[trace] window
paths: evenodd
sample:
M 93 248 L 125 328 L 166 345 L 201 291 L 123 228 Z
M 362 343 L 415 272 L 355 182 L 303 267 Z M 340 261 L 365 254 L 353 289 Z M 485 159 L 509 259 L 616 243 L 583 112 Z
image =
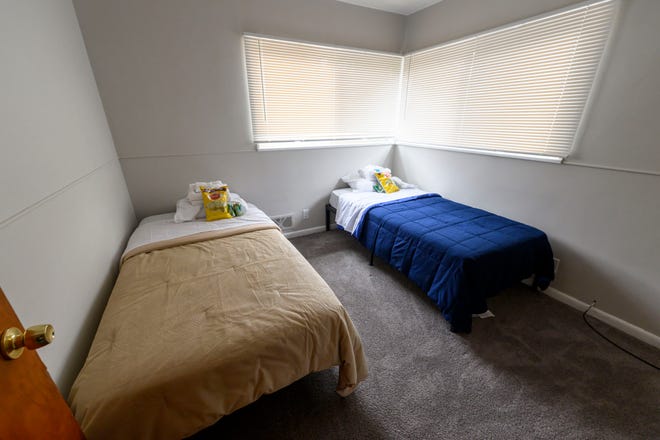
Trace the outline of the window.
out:
M 331 47 L 246 35 L 244 41 L 253 133 L 258 149 L 267 149 L 343 145 L 393 144 L 401 76 L 402 57 L 398 55 Z
M 297 148 L 350 145 L 370 145 L 395 143 L 560 162 L 571 153 L 608 38 L 618 0 L 602 0 L 590 2 L 487 32 L 402 56 L 398 55 L 326 46 L 248 35 L 244 39 L 253 133 L 258 149 Z
M 584 5 L 410 54 L 405 56 L 401 111 L 402 121 L 397 143 L 440 147 L 479 152 L 559 161 L 570 153 L 606 43 L 615 9 L 614 1 L 608 0 Z

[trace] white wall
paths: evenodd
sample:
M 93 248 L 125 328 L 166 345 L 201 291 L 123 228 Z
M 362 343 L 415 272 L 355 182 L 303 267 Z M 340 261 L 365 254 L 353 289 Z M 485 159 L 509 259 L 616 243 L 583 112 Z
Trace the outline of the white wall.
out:
M 0 284 L 24 325 L 52 323 L 57 331 L 54 344 L 39 351 L 41 356 L 61 391 L 66 394 L 86 355 L 116 273 L 118 256 L 135 221 L 133 210 L 87 56 L 71 0 L 51 0 L 47 2 L 4 1 L 0 2 L 0 81 L 2 93 L 0 103 Z
M 656 335 L 660 335 L 660 201 L 660 149 L 657 144 L 660 137 L 660 25 L 660 2 L 656 0 L 624 0 L 607 62 L 580 140 L 569 160 L 574 163 L 648 171 L 656 175 L 567 165 L 558 165 L 406 147 L 396 147 L 393 168 L 411 180 L 455 200 L 478 206 L 536 226 L 547 232 L 561 265 L 554 287 L 584 302 L 597 299 L 599 308 Z M 573 3 L 565 0 L 540 0 L 532 2 L 524 0 L 445 0 L 438 4 L 408 17 L 406 27 L 405 51 L 414 50 L 474 33 Z
M 323 225 L 323 200 L 340 176 L 368 163 L 387 161 L 390 148 L 314 150 L 299 152 L 257 153 L 251 140 L 250 121 L 241 38 L 243 32 L 248 32 L 385 51 L 400 52 L 405 17 L 328 0 L 248 0 L 202 1 L 156 0 L 80 1 L 74 3 L 132 199 L 139 217 L 173 210 L 176 199 L 184 195 L 189 182 L 206 179 L 221 179 L 230 184 L 230 188 L 261 207 L 270 215 L 294 212 L 296 230 Z M 310 220 L 301 220 L 301 208 L 310 208 Z
M 317 227 L 325 223 L 324 205 L 328 202 L 329 192 L 336 187 L 345 187 L 338 177 L 356 171 L 359 167 L 369 163 L 390 164 L 392 160 L 391 145 L 381 147 L 339 148 L 290 152 L 230 152 L 214 155 L 198 155 L 186 157 L 153 157 L 124 161 L 123 166 L 129 188 L 138 188 L 138 194 L 153 185 L 154 176 L 165 176 L 158 179 L 158 190 L 140 196 L 140 205 L 136 208 L 141 212 L 165 212 L 174 209 L 170 206 L 173 195 L 181 198 L 181 188 L 187 188 L 188 183 L 197 179 L 210 180 L 219 175 L 226 182 L 230 182 L 235 192 L 248 201 L 253 201 L 269 215 L 296 214 L 296 230 Z M 310 209 L 310 219 L 302 220 L 300 210 L 305 207 Z M 145 167 L 152 171 L 145 173 Z

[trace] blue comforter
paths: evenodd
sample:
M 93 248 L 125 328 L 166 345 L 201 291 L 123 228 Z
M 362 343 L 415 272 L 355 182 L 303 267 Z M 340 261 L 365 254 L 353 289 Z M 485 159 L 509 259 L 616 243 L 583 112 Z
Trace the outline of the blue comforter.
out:
M 487 308 L 486 298 L 513 284 L 535 274 L 535 286 L 545 289 L 554 278 L 553 253 L 545 233 L 537 229 L 485 211 L 447 200 L 436 194 L 424 195 L 375 205 L 367 209 L 353 235 L 377 256 L 410 278 L 435 302 L 451 325 L 451 330 L 457 332 L 471 332 L 471 314 L 485 312 Z

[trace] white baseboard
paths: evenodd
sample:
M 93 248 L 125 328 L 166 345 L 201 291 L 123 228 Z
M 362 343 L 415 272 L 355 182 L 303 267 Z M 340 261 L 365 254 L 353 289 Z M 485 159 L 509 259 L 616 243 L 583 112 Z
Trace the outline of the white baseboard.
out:
M 325 231 L 325 226 L 319 226 L 315 227 L 299 230 L 292 231 L 288 232 L 284 232 L 285 237 L 289 238 L 293 238 L 298 237 L 309 235 L 316 233 Z
M 625 333 L 650 345 L 660 349 L 660 337 L 643 329 L 599 309 L 594 306 L 589 313 L 589 315 Z M 583 311 L 587 309 L 589 305 L 552 287 L 548 287 L 544 292 L 548 296 L 578 310 Z

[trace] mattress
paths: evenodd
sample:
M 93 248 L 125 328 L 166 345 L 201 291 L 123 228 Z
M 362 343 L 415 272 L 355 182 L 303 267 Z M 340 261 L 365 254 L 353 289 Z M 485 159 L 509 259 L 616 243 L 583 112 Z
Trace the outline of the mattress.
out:
M 337 209 L 339 205 L 339 199 L 343 193 L 350 193 L 354 191 L 350 188 L 340 188 L 342 189 L 337 189 L 332 191 L 330 195 L 329 202 L 329 203 L 333 208 Z
M 214 423 L 222 417 L 258 399 L 261 395 L 274 392 L 313 372 L 339 365 L 336 392 L 343 396 L 349 395 L 367 375 L 367 367 L 360 338 L 348 314 L 330 288 L 274 224 L 266 222 L 208 231 L 191 235 L 187 243 L 175 232 L 178 245 L 171 245 L 171 238 L 141 244 L 142 251 L 126 255 L 86 361 L 72 387 L 69 403 L 87 438 L 108 438 L 173 439 L 186 437 Z M 149 236 L 150 225 L 162 233 L 164 216 L 144 220 L 136 232 L 143 237 Z

